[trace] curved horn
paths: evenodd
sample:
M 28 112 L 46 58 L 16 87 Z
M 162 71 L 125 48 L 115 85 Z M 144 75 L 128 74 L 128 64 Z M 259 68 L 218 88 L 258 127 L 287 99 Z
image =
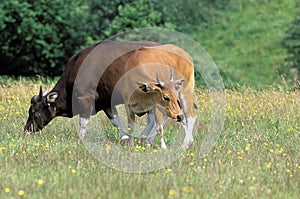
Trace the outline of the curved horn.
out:
M 162 82 L 159 76 L 158 71 L 156 74 L 156 78 L 159 85 L 164 86 L 165 84 L 166 83 Z
M 48 93 L 50 85 L 48 83 L 46 90 L 43 94 L 43 96 L 46 96 Z
M 174 72 L 172 67 L 171 69 L 170 78 L 170 82 L 174 83 Z
M 43 95 L 42 88 L 42 84 L 40 87 L 39 98 L 41 99 Z

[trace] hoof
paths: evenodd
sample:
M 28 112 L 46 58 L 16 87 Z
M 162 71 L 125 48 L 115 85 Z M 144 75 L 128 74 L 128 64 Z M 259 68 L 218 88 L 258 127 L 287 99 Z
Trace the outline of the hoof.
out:
M 168 150 L 169 149 L 165 146 L 160 147 L 164 150 Z
M 184 143 L 181 145 L 182 150 L 183 149 L 187 149 L 190 148 L 193 143 L 193 141 L 188 142 Z
M 24 134 L 27 135 L 34 135 L 34 132 L 28 131 L 24 131 Z
M 167 150 L 167 147 L 165 143 L 163 143 L 162 142 L 161 147 L 163 150 Z
M 79 135 L 79 139 L 82 140 L 86 139 L 85 138 L 85 135 Z
M 121 144 L 128 147 L 131 145 L 131 141 L 132 141 L 130 137 L 126 135 L 124 137 L 123 135 L 120 141 Z
M 121 137 L 121 140 L 128 140 L 129 138 L 129 136 L 127 135 L 125 135 Z

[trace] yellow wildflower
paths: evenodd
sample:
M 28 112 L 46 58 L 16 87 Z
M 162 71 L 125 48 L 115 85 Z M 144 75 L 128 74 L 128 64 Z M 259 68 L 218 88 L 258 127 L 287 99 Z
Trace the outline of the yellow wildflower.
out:
M 191 187 L 186 187 L 184 186 L 179 189 L 183 192 L 184 192 L 191 193 L 189 192 L 194 192 L 194 189 Z
M 24 190 L 19 190 L 18 193 L 18 195 L 23 196 L 25 194 Z
M 111 146 L 107 144 L 106 147 L 107 151 L 109 152 L 111 150 Z
M 169 195 L 174 196 L 176 193 L 177 192 L 173 189 L 170 189 L 169 191 Z

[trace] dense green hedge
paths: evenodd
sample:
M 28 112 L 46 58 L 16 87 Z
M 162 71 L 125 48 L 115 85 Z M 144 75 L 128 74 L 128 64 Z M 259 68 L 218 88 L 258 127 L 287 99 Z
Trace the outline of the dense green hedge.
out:
M 11 0 L 0 2 L 0 27 L 1 35 L 0 39 L 1 67 L 2 73 L 15 74 L 25 74 L 25 75 L 46 73 L 51 74 L 59 74 L 62 67 L 78 46 L 86 44 L 86 34 L 89 30 L 89 26 L 86 22 L 88 17 L 87 13 L 89 8 L 83 3 L 85 1 L 71 0 L 67 3 L 60 0 L 29 1 L 19 0 Z
M 140 0 L 92 0 L 88 1 L 84 0 L 70 0 L 66 1 L 58 0 L 45 0 L 41 1 L 23 0 L 11 0 L 9 1 L 1 1 L 0 6 L 0 40 L 1 44 L 0 49 L 0 74 L 26 75 L 41 74 L 46 74 L 52 76 L 61 74 L 69 58 L 77 51 L 83 47 L 93 43 L 97 41 L 102 40 L 122 31 L 134 28 L 160 26 L 188 32 L 193 31 L 189 27 L 203 23 L 206 24 L 207 20 L 204 16 L 208 11 L 208 7 L 213 7 L 217 1 L 204 0 L 206 7 L 202 7 L 198 0 L 191 0 L 186 3 L 180 1 Z M 195 12 L 189 12 L 196 7 L 200 8 Z
M 289 54 L 289 55 L 286 59 L 286 63 L 287 65 L 300 71 L 300 2 L 299 2 L 296 4 L 298 11 L 295 16 L 293 21 L 292 22 L 289 26 L 288 30 L 286 32 L 286 36 L 283 40 L 283 44 L 284 46 L 287 50 Z
M 143 27 L 151 27 L 155 26 L 171 28 L 187 34 L 193 38 L 205 48 L 218 65 L 227 86 L 238 83 L 244 85 L 260 85 L 278 83 L 282 80 L 278 72 L 289 73 L 291 67 L 299 69 L 300 53 L 299 46 L 299 12 L 296 16 L 294 12 L 299 6 L 295 8 L 296 3 L 292 0 L 280 0 L 268 1 L 200 0 L 178 1 L 170 0 L 53 0 L 33 1 L 29 0 L 0 1 L 0 74 L 21 75 L 33 75 L 38 74 L 52 76 L 61 75 L 69 58 L 76 52 L 84 47 L 129 29 Z M 296 75 L 284 76 L 291 79 Z

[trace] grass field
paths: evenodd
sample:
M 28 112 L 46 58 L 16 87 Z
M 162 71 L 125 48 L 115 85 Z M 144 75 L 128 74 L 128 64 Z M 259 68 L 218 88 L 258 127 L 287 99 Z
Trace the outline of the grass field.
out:
M 200 144 L 197 140 L 185 154 L 168 167 L 150 173 L 132 174 L 118 171 L 106 166 L 91 156 L 83 144 L 79 142 L 75 130 L 79 119 L 56 118 L 41 132 L 31 135 L 24 135 L 22 130 L 27 117 L 27 111 L 31 97 L 39 91 L 39 82 L 34 83 L 28 80 L 8 81 L 0 83 L 0 198 L 144 198 L 299 198 L 300 192 L 300 93 L 296 91 L 285 91 L 279 88 L 270 88 L 264 91 L 256 91 L 251 89 L 243 88 L 238 91 L 227 90 L 226 121 L 221 135 L 212 151 L 203 158 L 199 156 Z M 210 118 L 210 98 L 206 91 L 197 90 L 200 119 L 199 121 L 202 131 L 206 131 Z M 154 146 L 151 150 L 160 150 Z

